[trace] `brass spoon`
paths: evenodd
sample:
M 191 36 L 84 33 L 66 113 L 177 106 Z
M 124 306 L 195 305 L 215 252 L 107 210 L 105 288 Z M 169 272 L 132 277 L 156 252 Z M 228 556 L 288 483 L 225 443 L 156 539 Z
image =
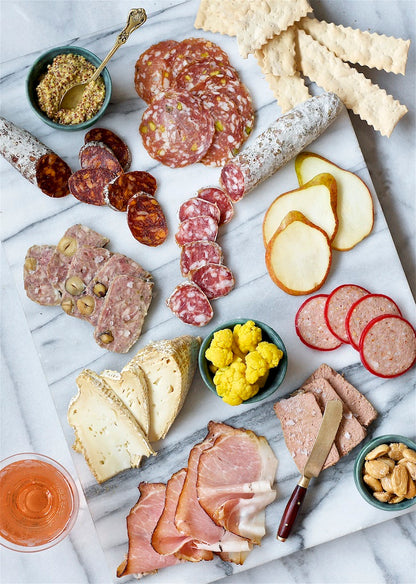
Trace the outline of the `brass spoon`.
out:
M 114 45 L 114 46 L 91 77 L 90 79 L 84 82 L 75 84 L 64 93 L 59 104 L 59 109 L 74 109 L 80 102 L 86 87 L 90 83 L 96 80 L 108 62 L 118 49 L 122 45 L 126 42 L 131 33 L 145 23 L 147 16 L 145 10 L 142 8 L 137 8 L 130 11 L 126 26 L 118 36 Z

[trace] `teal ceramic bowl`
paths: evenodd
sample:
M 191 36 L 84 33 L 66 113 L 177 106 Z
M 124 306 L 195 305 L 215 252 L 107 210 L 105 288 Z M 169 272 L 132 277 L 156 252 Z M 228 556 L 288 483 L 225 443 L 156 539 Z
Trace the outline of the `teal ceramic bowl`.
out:
M 106 91 L 104 101 L 100 109 L 95 116 L 84 122 L 77 124 L 70 124 L 66 125 L 57 123 L 53 121 L 40 109 L 37 98 L 36 89 L 40 77 L 46 70 L 48 65 L 52 63 L 53 59 L 60 54 L 66 54 L 70 53 L 82 56 L 89 61 L 97 68 L 101 63 L 101 60 L 94 54 L 88 50 L 81 47 L 69 46 L 63 46 L 49 50 L 38 58 L 32 66 L 26 79 L 26 92 L 28 100 L 35 114 L 46 124 L 55 129 L 66 131 L 78 131 L 86 129 L 96 123 L 103 115 L 110 101 L 112 90 L 112 83 L 110 75 L 106 68 L 102 71 L 101 76 L 104 80 Z
M 416 503 L 416 497 L 392 504 L 381 502 L 374 497 L 370 488 L 363 480 L 363 469 L 366 455 L 377 446 L 381 444 L 400 443 L 404 443 L 411 449 L 416 450 L 416 443 L 407 437 L 400 435 L 393 434 L 389 435 L 383 435 L 373 439 L 363 447 L 356 459 L 354 467 L 354 478 L 356 486 L 363 499 L 373 506 L 384 511 L 398 511 L 406 509 L 410 507 Z
M 218 396 L 215 385 L 213 381 L 213 375 L 209 369 L 210 363 L 205 357 L 205 353 L 212 340 L 214 333 L 225 328 L 233 329 L 236 324 L 244 324 L 249 320 L 253 320 L 257 326 L 261 328 L 262 332 L 262 340 L 273 343 L 283 352 L 283 356 L 280 361 L 277 367 L 270 369 L 269 375 L 266 383 L 255 396 L 244 401 L 242 405 L 258 402 L 263 400 L 275 393 L 283 381 L 286 373 L 288 364 L 286 348 L 281 338 L 271 327 L 257 320 L 248 318 L 242 318 L 225 322 L 212 331 L 203 341 L 200 348 L 198 360 L 200 374 L 207 387 L 216 395 Z

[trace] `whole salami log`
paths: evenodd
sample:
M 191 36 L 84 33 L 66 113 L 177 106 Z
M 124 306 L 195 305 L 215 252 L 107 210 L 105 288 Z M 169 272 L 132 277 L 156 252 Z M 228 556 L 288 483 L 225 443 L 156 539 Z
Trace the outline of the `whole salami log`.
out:
M 53 197 L 61 197 L 69 194 L 68 181 L 71 171 L 66 163 L 48 147 L 29 132 L 0 116 L 0 154 L 30 182 L 36 185 L 47 195 Z
M 185 323 L 195 326 L 204 326 L 213 318 L 213 310 L 207 297 L 201 289 L 193 282 L 185 282 L 178 285 L 167 300 L 166 304 L 177 317 Z
M 168 228 L 166 219 L 163 211 L 158 201 L 152 196 L 145 193 L 137 193 L 130 198 L 127 208 L 127 219 L 129 228 L 134 238 L 141 243 L 148 246 L 155 247 L 160 245 L 165 241 L 168 234 Z
M 133 171 L 121 174 L 105 186 L 104 191 L 104 196 L 108 205 L 115 210 L 120 211 L 127 211 L 128 200 L 135 194 L 141 192 L 154 196 L 157 188 L 157 181 L 151 174 L 145 171 Z
M 341 101 L 334 93 L 325 93 L 314 97 L 295 107 L 277 120 L 234 159 L 225 165 L 221 173 L 220 182 L 233 201 L 238 201 L 263 181 L 269 177 L 318 137 L 336 118 L 344 108 Z
M 86 203 L 101 206 L 106 204 L 104 193 L 105 186 L 115 178 L 116 174 L 105 168 L 84 168 L 86 169 L 81 169 L 72 174 L 69 180 L 69 188 L 72 195 L 79 200 Z
M 215 241 L 218 234 L 218 222 L 210 216 L 206 215 L 201 215 L 187 219 L 180 223 L 177 233 L 175 235 L 175 240 L 178 245 L 181 246 L 191 242 L 204 240 Z
M 223 255 L 221 247 L 215 241 L 196 241 L 184 245 L 181 249 L 180 262 L 180 266 L 181 272 L 184 277 L 188 277 L 190 273 L 209 263 L 217 264 L 221 264 L 223 260 Z
M 187 219 L 195 217 L 199 215 L 208 215 L 212 217 L 218 224 L 220 220 L 220 210 L 216 204 L 203 199 L 198 197 L 192 197 L 186 201 L 180 206 L 178 214 L 179 220 L 181 222 Z
M 99 142 L 103 143 L 110 148 L 120 163 L 124 171 L 128 170 L 131 164 L 131 153 L 126 143 L 117 135 L 111 130 L 104 128 L 93 128 L 87 132 L 84 138 L 84 143 L 93 142 Z
M 86 142 L 81 148 L 79 154 L 79 159 L 81 168 L 102 168 L 112 171 L 116 176 L 122 173 L 123 169 L 119 161 L 111 149 L 103 143 L 99 142 Z
M 55 251 L 55 246 L 47 245 L 33 245 L 27 252 L 24 265 L 24 286 L 27 296 L 33 301 L 39 304 L 51 306 L 60 304 L 61 300 L 61 294 L 53 285 L 50 280 L 48 273 L 48 265 Z
M 191 280 L 201 288 L 201 289 L 206 295 L 208 299 L 215 299 L 226 295 L 231 292 L 235 285 L 235 279 L 230 269 L 224 265 L 209 263 L 191 273 Z
M 232 218 L 234 214 L 234 208 L 233 203 L 229 196 L 221 189 L 217 187 L 206 187 L 201 189 L 197 193 L 197 197 L 208 201 L 216 204 L 220 211 L 220 218 L 219 225 L 225 224 L 229 222 Z
M 140 277 L 128 275 L 119 275 L 112 280 L 103 305 L 94 334 L 95 341 L 102 347 L 108 350 L 119 353 L 126 353 L 138 339 L 141 333 L 144 320 L 151 302 L 153 283 Z

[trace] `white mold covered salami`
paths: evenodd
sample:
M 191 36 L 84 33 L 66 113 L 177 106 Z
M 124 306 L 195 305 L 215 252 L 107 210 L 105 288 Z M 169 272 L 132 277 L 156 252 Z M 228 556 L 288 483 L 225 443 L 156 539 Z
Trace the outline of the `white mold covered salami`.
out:
M 301 341 L 310 348 L 326 351 L 333 350 L 337 348 L 341 345 L 341 341 L 331 333 L 326 323 L 324 312 L 325 306 L 328 296 L 324 294 L 318 294 L 307 299 L 300 307 L 295 318 L 295 329 Z
M 323 93 L 295 107 L 277 120 L 238 155 L 231 161 L 225 165 L 221 173 L 220 181 L 226 192 L 234 202 L 238 201 L 249 192 L 274 173 L 319 136 L 336 118 L 341 113 L 343 106 L 341 101 L 334 93 Z
M 180 284 L 176 287 L 166 302 L 169 309 L 181 320 L 187 324 L 200 327 L 206 325 L 213 318 L 213 310 L 207 297 L 203 291 L 195 284 L 187 281 Z

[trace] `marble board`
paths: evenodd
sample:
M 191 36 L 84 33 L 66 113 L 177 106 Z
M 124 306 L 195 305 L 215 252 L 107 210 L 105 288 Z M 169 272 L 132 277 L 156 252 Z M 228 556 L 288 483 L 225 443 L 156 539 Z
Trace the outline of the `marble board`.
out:
M 137 350 L 153 340 L 191 334 L 205 336 L 213 328 L 230 318 L 245 317 L 265 321 L 279 333 L 287 348 L 289 365 L 286 377 L 278 393 L 256 406 L 228 407 L 205 388 L 198 372 L 183 409 L 165 440 L 156 447 L 159 455 L 146 461 L 140 469 L 130 470 L 98 486 L 81 456 L 73 452 L 73 459 L 112 575 L 128 550 L 125 518 L 138 496 L 137 486 L 140 481 L 165 481 L 185 464 L 191 447 L 205 436 L 208 420 L 222 420 L 235 426 L 243 426 L 267 437 L 279 460 L 276 501 L 267 509 L 267 534 L 260 548 L 254 550 L 241 568 L 217 560 L 207 563 L 177 565 L 146 578 L 151 583 L 197 582 L 203 584 L 378 523 L 400 513 L 385 514 L 364 504 L 355 489 L 352 473 L 355 451 L 325 472 L 312 485 L 291 538 L 285 544 L 275 541 L 277 527 L 287 500 L 297 481 L 298 472 L 286 449 L 280 427 L 272 408 L 274 402 L 294 390 L 324 361 L 342 373 L 367 396 L 379 412 L 379 419 L 370 427 L 369 436 L 395 432 L 410 435 L 414 432 L 412 410 L 415 381 L 414 369 L 398 379 L 386 380 L 373 376 L 362 367 L 357 353 L 348 345 L 328 354 L 310 350 L 299 341 L 294 330 L 294 315 L 304 298 L 286 295 L 271 282 L 265 267 L 261 227 L 265 210 L 278 194 L 298 187 L 293 160 L 235 206 L 235 218 L 220 230 L 219 242 L 224 251 L 225 260 L 236 276 L 236 289 L 228 296 L 214 302 L 214 319 L 203 329 L 195 329 L 178 321 L 165 306 L 165 299 L 181 280 L 178 249 L 173 239 L 179 205 L 203 186 L 218 184 L 219 170 L 198 165 L 174 170 L 158 165 L 144 151 L 137 130 L 145 105 L 135 92 L 133 81 L 134 65 L 140 53 L 157 40 L 203 36 L 217 42 L 227 53 L 251 92 L 257 112 L 255 136 L 279 116 L 280 111 L 253 57 L 243 61 L 233 38 L 197 31 L 193 27 L 198 2 L 194 0 L 154 12 L 148 9 L 148 22 L 116 55 L 108 66 L 113 82 L 112 101 L 100 125 L 114 130 L 126 140 L 133 154 L 132 170 L 149 170 L 158 180 L 158 197 L 166 213 L 170 230 L 170 239 L 158 248 L 146 248 L 135 241 L 128 230 L 125 214 L 80 203 L 73 198 L 51 200 L 26 181 L 1 158 L 3 246 L 38 354 L 69 446 L 73 443 L 73 433 L 66 420 L 67 405 L 76 391 L 75 378 L 82 369 L 121 369 Z M 141 339 L 127 356 L 105 352 L 94 343 L 91 325 L 65 315 L 59 307 L 42 307 L 29 301 L 23 289 L 22 266 L 27 249 L 34 244 L 56 244 L 68 226 L 80 222 L 110 237 L 109 249 L 130 255 L 152 273 L 155 282 L 154 297 Z M 399 305 L 404 316 L 415 323 L 414 302 L 346 110 L 337 121 L 309 149 L 358 174 L 370 188 L 375 202 L 375 223 L 371 235 L 349 252 L 335 253 L 330 274 L 321 292 L 327 293 L 342 283 L 355 282 L 373 291 L 390 295 Z M 83 141 L 83 132 L 57 132 L 42 124 L 27 107 L 24 84 L 28 68 L 40 53 L 34 53 L 4 64 L 2 76 L 2 115 L 33 133 L 65 159 L 74 171 L 79 167 L 77 156 Z M 121 26 L 86 37 L 67 39 L 67 43 L 83 46 L 100 55 L 105 55 Z

